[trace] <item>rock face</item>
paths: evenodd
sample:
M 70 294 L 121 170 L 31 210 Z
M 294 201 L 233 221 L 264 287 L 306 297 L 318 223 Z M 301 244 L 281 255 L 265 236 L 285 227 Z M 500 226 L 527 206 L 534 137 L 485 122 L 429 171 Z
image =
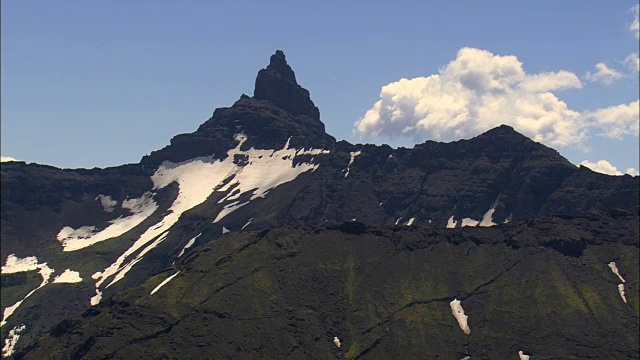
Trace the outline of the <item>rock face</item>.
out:
M 295 116 L 305 116 L 320 123 L 320 115 L 319 111 L 310 98 L 309 91 L 298 85 L 293 71 L 286 61 L 284 53 L 279 49 L 270 57 L 270 63 L 267 68 L 259 71 L 255 83 L 254 98 L 260 100 L 265 100 Z
M 298 84 L 293 71 L 286 61 L 284 53 L 279 50 L 271 56 L 270 63 L 266 68 L 259 71 L 255 84 L 254 97 L 243 96 L 229 108 L 217 108 L 212 117 L 200 126 L 196 132 L 189 134 L 182 134 L 173 138 L 170 145 L 143 158 L 142 164 L 158 165 L 163 161 L 179 162 L 201 156 L 213 155 L 222 158 L 235 144 L 233 135 L 241 132 L 247 135 L 248 139 L 246 146 L 261 149 L 271 149 L 280 148 L 290 139 L 290 145 L 295 148 L 306 147 L 324 148 L 332 146 L 336 139 L 326 133 L 324 125 L 320 120 L 319 110 L 310 99 L 309 92 Z
M 195 132 L 174 137 L 169 145 L 144 157 L 140 163 L 105 169 L 62 169 L 18 162 L 2 163 L 0 217 L 2 272 L 2 341 L 19 332 L 19 340 L 14 347 L 16 357 L 39 358 L 51 347 L 51 358 L 119 358 L 156 348 L 140 358 L 199 358 L 203 354 L 175 355 L 173 343 L 156 347 L 156 340 L 179 329 L 201 351 L 218 351 L 219 357 L 305 357 L 398 358 L 400 354 L 433 354 L 444 358 L 465 357 L 461 346 L 466 338 L 474 358 L 506 358 L 520 350 L 564 358 L 583 357 L 588 336 L 604 339 L 589 349 L 594 357 L 637 358 L 637 346 L 611 318 L 637 333 L 638 305 L 637 244 L 640 177 L 602 175 L 572 164 L 552 149 L 531 140 L 505 125 L 470 139 L 447 143 L 428 141 L 411 149 L 338 142 L 327 134 L 307 90 L 299 86 L 281 50 L 257 76 L 254 97 L 244 95 L 230 107 L 217 109 Z M 621 308 L 614 280 L 603 275 L 610 261 L 619 261 L 628 281 L 628 307 Z M 448 302 L 461 300 L 471 328 L 471 337 L 460 339 Z M 155 325 L 135 330 L 107 322 L 134 322 L 141 313 Z M 505 318 L 519 294 L 526 294 L 519 304 L 525 314 L 516 323 Z M 119 352 L 98 328 L 113 330 L 114 339 L 135 338 Z M 26 263 L 37 257 L 37 266 L 20 272 L 8 265 L 10 255 Z M 53 283 L 56 276 L 76 271 L 83 280 L 76 283 Z M 516 348 L 515 336 L 504 332 L 512 325 L 529 340 L 524 348 Z M 244 329 L 259 323 L 259 345 L 251 345 Z M 221 330 L 210 337 L 200 333 L 212 317 Z M 149 299 L 147 294 L 175 271 L 181 272 Z M 190 285 L 167 298 L 161 295 L 181 283 Z M 504 283 L 492 279 L 513 264 Z M 244 279 L 256 281 L 262 292 L 246 286 Z M 573 323 L 586 317 L 589 325 L 579 329 Z M 280 331 L 269 336 L 268 318 Z M 603 323 L 611 337 L 590 325 Z M 343 343 L 339 349 L 331 341 L 335 336 Z M 187 298 L 200 299 L 200 304 L 189 303 Z M 279 243 L 274 234 L 290 240 Z M 475 294 L 477 286 L 488 293 Z M 189 325 L 184 330 L 173 322 Z M 196 284 L 210 284 L 199 290 Z M 60 336 L 66 340 L 54 346 Z

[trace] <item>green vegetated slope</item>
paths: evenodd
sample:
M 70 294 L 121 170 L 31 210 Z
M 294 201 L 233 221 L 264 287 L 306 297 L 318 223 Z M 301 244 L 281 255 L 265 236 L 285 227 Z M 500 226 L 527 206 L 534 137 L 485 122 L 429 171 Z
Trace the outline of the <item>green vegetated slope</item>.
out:
M 198 248 L 170 268 L 75 318 L 63 321 L 33 347 L 19 352 L 16 357 L 29 359 L 66 358 L 101 359 L 331 359 L 459 359 L 469 355 L 473 359 L 517 359 L 520 350 L 536 359 L 638 359 L 639 331 L 638 217 L 617 218 L 547 218 L 486 228 L 441 229 L 422 227 L 370 228 L 356 222 L 325 229 L 286 228 L 244 233 L 229 233 Z M 471 330 L 470 335 L 463 334 L 449 306 L 454 297 L 461 301 Z M 625 280 L 627 304 L 623 302 L 616 286 L 620 281 L 607 264 L 614 260 Z M 151 296 L 150 292 L 164 280 L 179 271 L 178 275 Z M 334 335 L 342 341 L 340 349 L 333 344 Z

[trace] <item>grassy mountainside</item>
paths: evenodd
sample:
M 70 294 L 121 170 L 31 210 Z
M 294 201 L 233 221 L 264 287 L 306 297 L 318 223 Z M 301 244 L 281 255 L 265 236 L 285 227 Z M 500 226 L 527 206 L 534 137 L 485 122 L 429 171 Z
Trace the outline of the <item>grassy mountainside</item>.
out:
M 76 318 L 65 320 L 31 348 L 18 353 L 16 358 L 153 359 L 237 358 L 384 359 L 392 358 L 497 359 L 516 358 L 520 350 L 536 359 L 633 359 L 638 357 L 639 280 L 638 267 L 638 217 L 608 218 L 566 218 L 552 217 L 485 228 L 441 229 L 426 227 L 371 228 L 356 222 L 320 229 L 283 228 L 255 233 L 229 233 L 198 248 L 171 267 Z M 456 298 L 461 301 L 471 330 L 470 336 L 463 333 L 451 312 L 450 302 Z M 627 304 L 623 302 L 616 286 L 620 281 L 607 264 L 614 260 L 625 280 Z M 180 270 L 176 276 L 153 295 L 149 293 L 163 281 Z M 333 344 L 334 335 L 342 341 L 340 349 Z

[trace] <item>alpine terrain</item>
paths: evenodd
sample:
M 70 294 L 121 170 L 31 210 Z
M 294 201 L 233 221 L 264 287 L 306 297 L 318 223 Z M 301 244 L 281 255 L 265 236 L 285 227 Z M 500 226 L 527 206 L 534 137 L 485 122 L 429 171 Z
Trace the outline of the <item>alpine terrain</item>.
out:
M 143 157 L 139 163 L 103 169 L 64 169 L 24 162 L 1 163 L 1 356 L 16 359 L 609 359 L 639 359 L 640 340 L 639 209 L 640 177 L 604 175 L 572 164 L 553 149 L 533 141 L 505 125 L 473 138 L 447 143 L 427 141 L 410 149 L 335 141 L 326 131 L 308 91 L 300 86 L 282 51 L 274 52 L 267 67 L 258 72 L 252 97 L 243 94 L 231 107 L 217 109 L 195 132 L 174 136 L 169 145 Z

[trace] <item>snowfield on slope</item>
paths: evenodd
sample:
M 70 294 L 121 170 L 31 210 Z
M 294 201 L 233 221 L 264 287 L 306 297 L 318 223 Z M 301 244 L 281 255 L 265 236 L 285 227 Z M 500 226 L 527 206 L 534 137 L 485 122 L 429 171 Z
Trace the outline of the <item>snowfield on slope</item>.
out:
M 179 271 L 174 274 L 170 276 L 164 280 L 158 285 L 150 292 L 150 295 L 152 295 L 158 291 L 159 290 L 176 276 L 181 272 Z
M 14 305 L 4 308 L 2 319 L 0 323 L 0 327 L 5 325 L 7 320 L 24 301 L 36 291 L 49 283 L 49 279 L 55 270 L 48 267 L 46 263 L 40 264 L 35 256 L 22 258 L 15 257 L 15 254 L 10 254 L 7 258 L 5 265 L 1 269 L 2 274 L 8 274 L 21 272 L 32 271 L 38 269 L 42 279 L 41 284 L 36 288 L 30 291 L 23 299 L 18 301 Z
M 153 190 L 161 189 L 176 181 L 178 185 L 178 195 L 162 220 L 151 226 L 113 263 L 103 271 L 94 274 L 93 278 L 97 280 L 95 288 L 100 288 L 108 278 L 113 277 L 107 288 L 122 279 L 131 268 L 143 258 L 145 254 L 166 239 L 170 228 L 177 223 L 183 213 L 201 204 L 215 192 L 228 192 L 218 203 L 227 203 L 213 221 L 215 223 L 252 200 L 266 196 L 271 189 L 293 180 L 299 175 L 307 171 L 315 171 L 319 165 L 311 163 L 299 163 L 294 166 L 293 160 L 299 155 L 310 155 L 314 156 L 329 153 L 329 151 L 320 149 L 289 149 L 289 140 L 281 150 L 257 150 L 253 148 L 242 152 L 241 146 L 247 139 L 244 134 L 236 134 L 234 138 L 238 143 L 236 147 L 228 151 L 227 156 L 224 160 L 215 160 L 213 156 L 196 158 L 178 163 L 164 161 L 151 177 L 154 185 Z M 241 165 L 235 163 L 236 155 L 247 157 L 247 161 Z M 242 194 L 250 194 L 250 200 L 240 203 L 239 199 Z M 142 249 L 133 259 L 127 260 L 141 249 Z
M 69 269 L 66 269 L 63 273 L 55 278 L 54 279 L 53 283 L 78 283 L 82 281 L 82 279 L 79 272 L 77 271 L 73 271 Z
M 10 330 L 8 335 L 5 340 L 5 344 L 2 349 L 2 357 L 9 357 L 13 355 L 14 349 L 19 339 L 20 335 L 26 328 L 25 324 L 17 326 Z
M 495 211 L 496 207 L 498 203 L 496 199 L 496 201 L 492 207 L 484 214 L 482 220 L 478 221 L 471 218 L 463 218 L 461 221 L 461 227 L 474 227 L 478 226 L 483 227 L 489 227 L 497 225 L 493 220 L 493 215 Z M 448 220 L 446 228 L 455 228 L 457 225 L 457 221 L 454 220 L 453 214 Z M 509 221 L 505 220 L 505 223 Z
M 619 270 L 615 262 L 610 262 L 608 265 L 613 273 L 620 279 L 622 283 L 618 284 L 618 290 L 620 295 L 622 299 L 625 304 L 627 303 L 625 292 L 624 284 L 626 281 L 620 274 Z
M 458 323 L 460 328 L 466 335 L 470 335 L 470 329 L 468 325 L 468 318 L 465 314 L 460 301 L 456 299 L 450 302 L 452 312 Z
M 179 257 L 181 257 L 185 252 L 185 251 L 193 245 L 198 237 L 202 235 L 202 233 L 200 233 L 194 237 L 187 242 L 187 243 L 182 249 L 178 256 Z
M 360 155 L 361 155 L 361 150 L 357 150 L 359 151 L 351 152 L 350 153 L 350 160 L 348 164 L 346 169 L 344 171 L 345 173 L 344 178 L 347 178 L 350 172 L 350 167 L 353 163 L 356 157 Z
M 119 237 L 134 228 L 154 213 L 158 207 L 156 203 L 152 198 L 153 194 L 147 191 L 141 198 L 125 200 L 122 203 L 122 208 L 128 209 L 132 212 L 132 216 L 118 218 L 110 221 L 110 225 L 97 232 L 95 226 L 83 226 L 77 229 L 67 226 L 63 227 L 57 235 L 57 240 L 61 242 L 63 247 L 63 251 L 73 251 L 85 248 L 99 242 Z
M 230 201 L 218 215 L 213 222 L 217 222 L 234 211 L 248 203 L 239 201 L 240 196 L 247 193 L 251 194 L 249 201 L 263 197 L 273 188 L 293 180 L 299 175 L 307 171 L 315 171 L 319 165 L 311 163 L 299 163 L 294 167 L 293 162 L 294 158 L 301 155 L 313 155 L 328 154 L 329 150 L 315 149 L 289 149 L 289 140 L 281 150 L 250 149 L 246 151 L 240 151 L 240 147 L 246 140 L 245 135 L 236 135 L 239 145 L 228 153 L 228 158 L 222 163 L 231 168 L 224 180 L 231 179 L 228 183 L 215 191 L 230 192 L 218 202 L 222 204 Z M 246 165 L 240 166 L 233 163 L 234 155 L 243 155 L 248 157 Z
M 114 200 L 108 195 L 99 194 L 94 200 L 100 200 L 102 206 L 104 211 L 107 212 L 113 212 L 114 209 L 118 202 Z

